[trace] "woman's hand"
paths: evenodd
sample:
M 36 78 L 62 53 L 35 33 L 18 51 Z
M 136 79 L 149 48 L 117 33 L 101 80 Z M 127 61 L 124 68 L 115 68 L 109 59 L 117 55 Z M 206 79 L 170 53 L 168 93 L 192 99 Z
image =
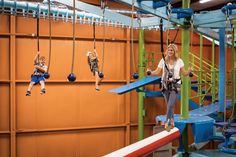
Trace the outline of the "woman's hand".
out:
M 189 63 L 188 73 L 189 77 L 193 77 L 192 69 L 192 65 L 190 64 Z
M 151 75 L 152 73 L 151 69 L 149 68 L 148 67 L 146 71 L 147 75 Z

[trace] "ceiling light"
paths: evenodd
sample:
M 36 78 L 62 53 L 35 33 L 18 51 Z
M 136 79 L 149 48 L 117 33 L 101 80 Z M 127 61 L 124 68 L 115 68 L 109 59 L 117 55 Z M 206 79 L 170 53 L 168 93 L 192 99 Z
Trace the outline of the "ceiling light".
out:
M 201 0 L 198 2 L 203 3 L 205 3 L 210 1 L 212 0 Z

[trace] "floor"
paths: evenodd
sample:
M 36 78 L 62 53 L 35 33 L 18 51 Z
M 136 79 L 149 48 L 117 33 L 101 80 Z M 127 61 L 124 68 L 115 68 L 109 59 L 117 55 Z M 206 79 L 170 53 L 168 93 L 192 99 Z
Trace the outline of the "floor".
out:
M 236 155 L 229 154 L 221 152 L 218 150 L 200 150 L 202 151 L 198 151 L 191 153 L 189 157 L 236 157 Z M 177 154 L 172 157 L 182 157 L 184 156 L 180 153 L 177 153 Z

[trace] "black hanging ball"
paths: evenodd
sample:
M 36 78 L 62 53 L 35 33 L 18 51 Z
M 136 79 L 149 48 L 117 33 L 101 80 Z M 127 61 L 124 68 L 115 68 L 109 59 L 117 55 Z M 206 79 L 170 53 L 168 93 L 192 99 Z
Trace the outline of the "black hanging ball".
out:
M 49 79 L 50 75 L 48 72 L 45 72 L 43 76 L 45 77 L 43 78 Z
M 151 71 L 147 71 L 147 75 L 151 75 Z
M 191 71 L 189 74 L 189 77 L 193 77 L 193 73 Z
M 74 73 L 70 73 L 67 78 L 69 78 L 67 79 L 71 82 L 74 82 L 76 79 L 76 77 Z
M 139 78 L 139 74 L 137 73 L 135 73 L 132 75 L 133 79 L 138 79 Z
M 102 78 L 100 79 L 104 78 L 104 75 L 101 71 L 99 74 L 99 78 Z

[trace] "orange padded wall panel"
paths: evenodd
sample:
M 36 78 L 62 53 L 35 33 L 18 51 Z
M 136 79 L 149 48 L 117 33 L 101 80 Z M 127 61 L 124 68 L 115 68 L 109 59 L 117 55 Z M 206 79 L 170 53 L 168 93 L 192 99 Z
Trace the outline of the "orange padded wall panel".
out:
M 77 81 L 73 83 L 67 82 L 67 76 L 71 72 L 73 41 L 72 34 L 73 27 L 71 21 L 67 22 L 59 21 L 52 21 L 52 44 L 50 74 L 50 79 L 46 80 L 46 95 L 40 95 L 40 85 L 35 85 L 32 90 L 32 95 L 27 98 L 25 95 L 34 67 L 33 59 L 37 52 L 36 27 L 36 19 L 28 17 L 10 17 L 6 15 L 0 15 L 0 20 L 1 24 L 0 31 L 0 141 L 0 157 L 10 157 L 10 153 L 14 157 L 99 157 L 137 141 L 138 104 L 136 91 L 133 91 L 128 94 L 120 95 L 107 92 L 111 89 L 119 87 L 128 83 L 132 82 L 131 75 L 133 72 L 137 72 L 138 64 L 138 30 L 134 30 L 134 52 L 135 68 L 132 62 L 130 33 L 130 29 L 124 28 L 106 27 L 105 37 L 104 60 L 102 56 L 103 46 L 103 26 L 96 26 L 96 46 L 99 57 L 100 69 L 103 62 L 104 64 L 103 70 L 105 77 L 101 85 L 101 91 L 97 92 L 95 89 L 95 79 L 88 66 L 86 53 L 93 50 L 93 29 L 92 25 L 82 24 L 76 23 L 76 33 L 74 67 L 73 71 L 77 77 Z M 145 137 L 152 135 L 152 128 L 155 124 L 155 117 L 160 114 L 165 114 L 166 110 L 165 102 L 163 98 L 147 98 L 145 101 L 145 107 L 146 115 L 144 119 L 145 125 Z M 156 62 L 147 66 L 155 68 L 161 58 L 160 47 L 159 31 L 145 30 L 145 40 L 146 58 L 150 57 L 151 52 L 159 52 L 154 55 Z M 47 19 L 40 19 L 40 26 L 39 30 L 40 38 L 40 49 L 41 55 L 45 56 L 47 65 L 49 60 L 49 25 Z M 208 45 L 204 47 L 204 58 L 211 58 L 211 47 L 209 42 L 203 41 Z M 192 49 L 198 53 L 199 51 L 199 39 L 197 35 L 193 35 L 194 42 Z M 181 52 L 181 31 L 179 31 L 176 42 Z M 159 90 L 159 85 L 150 85 L 146 88 L 153 90 Z M 175 112 L 179 113 L 180 104 L 178 102 L 175 108 Z M 176 31 L 173 31 L 170 36 L 173 40 Z M 164 37 L 166 42 L 167 38 L 165 33 Z

